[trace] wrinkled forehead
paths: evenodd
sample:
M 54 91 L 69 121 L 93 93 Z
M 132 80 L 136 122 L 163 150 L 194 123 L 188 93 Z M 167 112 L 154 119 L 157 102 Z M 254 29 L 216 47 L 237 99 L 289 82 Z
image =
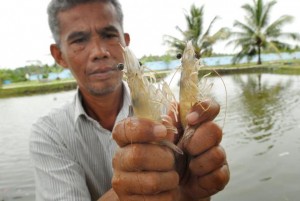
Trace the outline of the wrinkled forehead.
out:
M 121 36 L 123 35 L 123 31 L 120 23 L 118 19 L 117 14 L 115 7 L 111 4 L 101 3 L 95 3 L 91 4 L 87 4 L 79 5 L 68 10 L 61 12 L 58 16 L 60 23 L 60 34 L 59 32 L 61 42 L 68 41 L 68 38 L 75 33 L 92 33 L 94 32 L 99 33 L 103 33 L 109 31 L 113 31 Z
M 75 18 L 75 19 L 79 18 L 83 19 L 90 18 L 91 15 L 99 15 L 97 16 L 101 18 L 100 19 L 108 20 L 110 19 L 114 20 L 118 20 L 118 14 L 115 7 L 109 2 L 105 2 L 93 1 L 95 2 L 90 2 L 78 4 L 71 7 L 67 9 L 61 10 L 57 15 L 59 21 L 63 21 L 64 18 Z
M 122 27 L 118 19 L 118 16 L 115 7 L 110 3 L 94 2 L 92 3 L 80 4 L 69 9 L 61 12 L 58 15 L 59 22 L 60 26 L 60 30 L 72 29 L 72 26 L 78 27 L 99 26 L 114 26 L 118 28 L 118 29 Z

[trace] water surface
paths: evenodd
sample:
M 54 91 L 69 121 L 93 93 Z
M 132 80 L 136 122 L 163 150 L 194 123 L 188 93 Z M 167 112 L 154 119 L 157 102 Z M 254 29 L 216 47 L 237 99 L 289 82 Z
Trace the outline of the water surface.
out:
M 224 126 L 224 134 L 222 144 L 226 150 L 231 172 L 231 179 L 225 190 L 214 196 L 213 201 L 251 201 L 255 200 L 286 201 L 296 201 L 300 195 L 299 190 L 300 172 L 300 100 L 299 96 L 300 82 L 300 76 L 265 74 L 240 74 L 238 75 L 228 75 L 222 77 L 227 89 L 227 102 L 223 83 L 220 78 L 215 77 L 210 79 L 214 84 L 212 94 L 220 103 L 222 107 L 221 113 L 216 120 L 220 126 Z M 25 201 L 34 200 L 34 183 L 33 172 L 28 153 L 28 142 L 31 124 L 36 121 L 38 117 L 49 112 L 51 108 L 59 107 L 66 102 L 72 100 L 75 91 L 70 91 L 53 94 L 14 98 L 0 99 L 0 196 L 0 200 L 16 200 Z M 226 111 L 225 126 L 223 123 Z M 225 110 L 226 103 L 228 108 Z

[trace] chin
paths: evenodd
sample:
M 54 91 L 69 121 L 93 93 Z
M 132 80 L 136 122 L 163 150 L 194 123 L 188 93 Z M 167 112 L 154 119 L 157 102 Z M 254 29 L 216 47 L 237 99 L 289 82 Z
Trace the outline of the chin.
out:
M 96 86 L 92 86 L 88 88 L 89 93 L 95 96 L 102 96 L 110 94 L 114 92 L 120 87 L 122 82 L 118 83 L 120 84 L 116 84 L 108 86 L 101 86 L 103 87 Z

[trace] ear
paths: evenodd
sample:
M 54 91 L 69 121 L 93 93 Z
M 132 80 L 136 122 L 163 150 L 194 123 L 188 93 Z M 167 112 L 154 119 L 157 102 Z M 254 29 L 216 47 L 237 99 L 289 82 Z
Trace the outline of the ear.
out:
M 130 42 L 130 35 L 128 33 L 124 33 L 124 37 L 126 46 L 129 46 Z
M 64 59 L 62 55 L 62 53 L 60 49 L 57 44 L 51 44 L 50 47 L 51 54 L 54 59 L 55 59 L 56 63 L 57 63 L 64 68 L 68 68 L 68 66 Z

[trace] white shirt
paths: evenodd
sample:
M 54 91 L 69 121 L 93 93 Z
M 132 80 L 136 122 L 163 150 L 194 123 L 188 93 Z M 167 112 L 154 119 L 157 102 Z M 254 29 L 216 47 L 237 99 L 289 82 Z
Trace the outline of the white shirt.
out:
M 113 173 L 112 166 L 112 158 L 117 147 L 116 143 L 112 138 L 111 132 L 105 129 L 96 121 L 88 116 L 84 110 L 79 92 L 77 92 L 76 96 L 71 104 L 66 105 L 60 109 L 56 109 L 46 116 L 39 119 L 33 126 L 30 141 L 30 154 L 35 168 L 36 186 L 36 201 L 85 201 L 96 200 L 111 188 L 111 181 Z M 128 86 L 124 83 L 123 105 L 117 117 L 116 122 L 120 121 L 127 117 L 129 113 L 130 97 Z

